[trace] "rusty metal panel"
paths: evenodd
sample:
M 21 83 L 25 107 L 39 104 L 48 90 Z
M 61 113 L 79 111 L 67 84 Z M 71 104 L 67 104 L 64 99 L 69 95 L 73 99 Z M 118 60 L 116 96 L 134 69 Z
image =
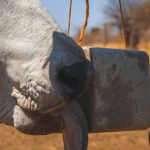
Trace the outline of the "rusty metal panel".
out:
M 85 113 L 87 119 L 90 132 L 117 131 L 132 130 L 138 130 L 145 129 L 150 127 L 150 93 L 149 70 L 149 61 L 148 56 L 145 52 L 139 51 L 132 51 L 118 50 L 99 48 L 85 48 L 85 53 L 90 56 L 91 61 L 94 67 L 95 72 L 94 73 L 94 77 L 92 85 L 90 85 L 89 89 L 85 95 L 79 101 L 79 102 Z

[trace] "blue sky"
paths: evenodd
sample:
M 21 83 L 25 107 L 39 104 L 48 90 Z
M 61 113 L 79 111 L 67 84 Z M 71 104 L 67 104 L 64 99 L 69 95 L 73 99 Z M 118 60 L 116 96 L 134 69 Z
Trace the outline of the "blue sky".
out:
M 43 0 L 44 5 L 46 6 L 50 13 L 65 31 L 67 30 L 68 18 L 68 14 L 69 4 L 70 0 Z M 88 29 L 97 25 L 100 25 L 104 23 L 107 19 L 104 13 L 104 11 L 107 5 L 107 0 L 90 0 L 90 16 L 89 20 Z M 73 0 L 72 16 L 71 25 L 71 35 L 75 34 L 77 30 L 78 29 L 82 27 L 85 17 L 85 0 Z

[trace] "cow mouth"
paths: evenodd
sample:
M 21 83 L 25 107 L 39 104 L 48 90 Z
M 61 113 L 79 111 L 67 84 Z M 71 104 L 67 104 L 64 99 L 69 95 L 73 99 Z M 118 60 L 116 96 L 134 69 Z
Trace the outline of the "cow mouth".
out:
M 67 105 L 75 100 L 84 93 L 91 79 L 91 72 L 93 71 L 90 65 L 86 62 L 80 62 L 67 67 L 63 67 L 58 70 L 57 79 L 62 88 L 62 93 L 64 100 L 61 100 L 54 104 L 54 103 L 50 105 L 50 101 L 41 99 L 39 103 L 38 95 L 34 94 L 33 98 L 28 97 L 29 93 L 28 91 L 27 95 L 24 94 L 26 94 L 23 89 L 19 90 L 17 90 L 14 86 L 13 90 L 12 95 L 16 100 L 17 103 L 16 108 L 17 108 L 14 115 L 14 118 L 16 118 L 14 122 L 16 122 L 14 126 L 19 130 L 24 133 L 34 135 L 45 135 L 51 133 L 57 133 L 63 130 L 63 121 L 61 117 L 62 117 L 59 113 L 59 109 L 66 109 Z M 37 85 L 35 87 L 35 83 L 30 82 L 32 83 L 28 84 L 35 88 L 37 91 Z M 30 87 L 27 87 L 27 89 L 25 87 L 25 92 Z M 57 114 L 59 115 L 54 115 Z
M 91 72 L 92 72 L 91 67 L 87 60 L 82 62 L 79 62 L 71 65 L 63 67 L 58 70 L 57 79 L 57 80 L 61 86 L 62 91 L 59 91 L 58 95 L 60 95 L 61 99 L 55 98 L 55 96 L 49 96 L 54 94 L 50 91 L 45 89 L 40 85 L 34 81 L 30 81 L 28 82 L 23 86 L 17 89 L 18 88 L 13 87 L 13 90 L 11 95 L 16 99 L 16 104 L 24 110 L 31 112 L 38 112 L 44 114 L 54 111 L 67 106 L 67 105 L 81 96 L 86 90 L 88 86 L 88 82 L 90 82 Z
M 47 100 L 43 100 L 33 99 L 29 96 L 30 97 L 27 97 L 24 95 L 18 90 L 14 87 L 13 86 L 13 91 L 11 95 L 16 99 L 16 103 L 21 109 L 29 112 L 38 113 L 45 114 L 59 109 L 66 106 L 67 105 L 67 101 L 61 101 L 56 104 L 50 105 L 48 101 Z M 43 103 L 40 102 L 42 101 Z
M 31 99 L 31 97 L 27 97 L 22 94 L 17 88 L 13 87 L 13 90 L 11 96 L 15 98 L 16 100 L 16 104 L 22 108 L 23 109 L 32 111 L 36 111 L 37 110 L 37 106 L 38 106 L 37 102 Z

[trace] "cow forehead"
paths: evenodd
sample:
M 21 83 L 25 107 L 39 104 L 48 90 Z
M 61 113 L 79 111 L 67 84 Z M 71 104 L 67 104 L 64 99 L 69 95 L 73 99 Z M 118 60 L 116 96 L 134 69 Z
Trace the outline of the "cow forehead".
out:
M 37 38 L 44 38 L 43 36 L 47 33 L 49 32 L 49 34 L 53 32 L 54 31 L 61 31 L 61 29 L 57 23 L 55 21 L 42 6 L 42 5 L 39 0 L 4 0 L 0 0 L 0 34 L 1 36 L 2 34 L 3 38 L 11 38 L 28 39 L 32 38 L 32 41 L 37 40 L 41 40 Z

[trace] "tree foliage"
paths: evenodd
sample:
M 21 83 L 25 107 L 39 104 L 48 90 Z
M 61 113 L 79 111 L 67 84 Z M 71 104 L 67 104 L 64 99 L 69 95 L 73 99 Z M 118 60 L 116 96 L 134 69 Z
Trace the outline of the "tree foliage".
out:
M 144 33 L 148 32 L 150 29 L 150 0 L 121 0 L 122 4 L 123 11 L 124 17 L 125 27 L 126 31 L 127 45 L 131 47 L 136 47 L 139 43 L 141 39 L 145 36 Z M 121 23 L 121 18 L 119 4 L 119 0 L 109 0 L 109 4 L 107 9 L 106 12 L 107 15 L 110 19 L 113 25 L 117 27 L 117 28 L 121 30 L 122 22 Z

